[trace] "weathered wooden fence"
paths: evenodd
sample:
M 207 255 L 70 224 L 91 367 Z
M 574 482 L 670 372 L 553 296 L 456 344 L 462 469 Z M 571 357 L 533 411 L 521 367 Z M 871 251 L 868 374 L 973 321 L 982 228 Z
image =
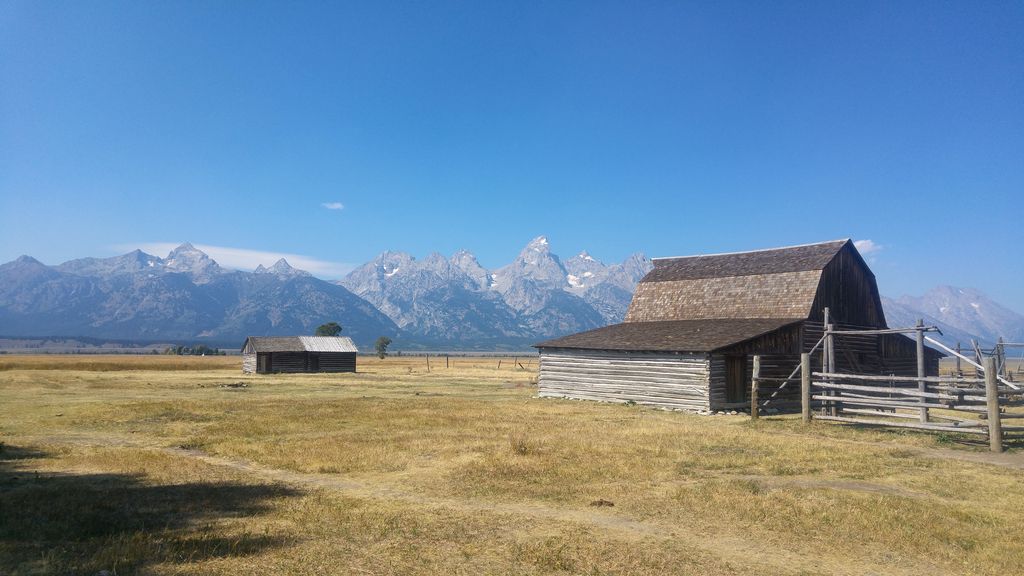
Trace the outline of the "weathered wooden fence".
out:
M 983 378 L 920 376 L 884 376 L 813 371 L 808 354 L 802 356 L 801 398 L 803 419 L 808 423 L 812 418 L 861 425 L 916 429 L 937 432 L 951 432 L 987 436 L 992 451 L 1002 452 L 1004 434 L 1024 434 L 1024 425 L 1004 424 L 1003 420 L 1015 422 L 1024 417 L 1024 412 L 1007 412 L 1008 408 L 1024 406 L 1024 390 L 999 380 L 995 358 L 984 358 Z
M 861 425 L 917 429 L 936 432 L 952 432 L 987 436 L 993 451 L 1002 452 L 1004 435 L 1024 435 L 1024 410 L 1012 411 L 1014 407 L 1024 407 L 1024 386 L 1007 378 L 999 355 L 983 357 L 975 344 L 978 362 L 925 335 L 938 329 L 920 323 L 912 328 L 849 330 L 839 330 L 827 323 L 825 333 L 809 352 L 801 354 L 801 362 L 788 378 L 781 379 L 778 389 L 768 399 L 759 399 L 759 387 L 766 380 L 760 376 L 761 358 L 754 356 L 751 391 L 751 418 L 757 419 L 761 409 L 782 389 L 795 380 L 801 383 L 800 405 L 804 421 L 809 422 L 812 418 Z M 854 334 L 889 334 L 894 333 L 915 333 L 917 346 L 917 374 L 909 376 L 843 373 L 836 370 L 835 336 Z M 926 376 L 924 347 L 925 341 L 975 368 L 975 377 L 966 377 L 960 370 L 948 376 Z M 822 350 L 820 368 L 811 365 L 811 356 L 820 346 Z
M 1002 378 L 1011 382 L 1020 379 L 1020 375 L 1024 369 L 1024 343 L 1018 342 L 1006 342 L 1001 338 L 990 348 L 982 348 L 976 340 L 970 340 L 970 350 L 964 350 L 961 343 L 957 343 L 952 353 L 955 363 L 953 375 L 964 376 L 964 361 L 971 365 L 975 366 L 975 376 L 980 377 L 979 366 L 985 356 L 993 356 L 996 361 L 996 373 Z M 1015 359 L 1008 354 L 1008 349 L 1012 352 L 1020 350 L 1019 356 Z M 1016 365 L 1014 370 L 1014 361 Z

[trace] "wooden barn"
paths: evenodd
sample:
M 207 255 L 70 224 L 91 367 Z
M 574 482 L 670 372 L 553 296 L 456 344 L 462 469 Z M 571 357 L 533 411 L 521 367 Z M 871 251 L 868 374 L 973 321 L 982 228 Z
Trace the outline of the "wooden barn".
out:
M 639 282 L 624 322 L 535 344 L 540 352 L 539 394 L 543 396 L 637 403 L 690 410 L 717 410 L 749 407 L 752 355 L 761 355 L 761 377 L 786 379 L 800 363 L 800 353 L 810 351 L 822 336 L 825 310 L 829 311 L 829 321 L 838 329 L 886 328 L 886 323 L 874 275 L 849 239 L 817 244 L 737 253 L 654 259 L 654 268 Z M 900 334 L 834 336 L 836 370 L 873 374 L 916 375 L 916 341 Z M 938 373 L 939 352 L 926 348 L 926 371 L 930 376 Z M 783 390 L 776 405 L 784 406 L 799 396 L 799 384 Z M 811 357 L 820 364 L 820 352 Z
M 247 338 L 241 350 L 243 359 L 242 367 L 244 373 L 303 373 L 326 372 L 355 372 L 357 349 L 350 337 L 313 336 L 273 337 L 251 337 Z

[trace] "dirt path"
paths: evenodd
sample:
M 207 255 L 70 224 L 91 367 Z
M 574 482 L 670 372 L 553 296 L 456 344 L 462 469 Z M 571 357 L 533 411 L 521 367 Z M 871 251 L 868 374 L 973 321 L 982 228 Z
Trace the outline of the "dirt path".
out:
M 920 455 L 933 458 L 956 460 L 993 465 L 1020 470 L 1024 470 L 1024 452 L 1006 452 L 1002 453 L 984 452 L 971 452 L 953 449 L 927 448 L 916 448 L 915 451 Z
M 841 560 L 825 559 L 783 549 L 753 536 L 749 539 L 721 534 L 702 534 L 689 531 L 689 527 L 668 525 L 650 520 L 640 521 L 614 514 L 610 508 L 575 509 L 537 502 L 525 503 L 505 503 L 480 500 L 466 497 L 448 498 L 429 496 L 382 483 L 367 484 L 343 478 L 333 474 L 303 473 L 262 466 L 248 461 L 211 455 L 201 451 L 178 448 L 163 448 L 167 453 L 199 460 L 213 466 L 220 466 L 247 473 L 265 480 L 309 488 L 336 490 L 353 497 L 404 502 L 413 505 L 442 507 L 453 510 L 485 514 L 504 514 L 548 521 L 574 523 L 616 533 L 621 538 L 670 540 L 719 558 L 730 558 L 737 565 L 744 565 L 759 573 L 783 574 L 790 573 L 823 573 L 854 576 L 865 575 L 864 566 L 848 566 Z M 909 571 L 889 566 L 887 573 L 905 575 L 933 574 L 933 571 Z M 864 487 L 831 486 L 835 488 L 860 489 Z M 871 491 L 888 489 L 874 484 Z
M 161 446 L 158 440 L 142 436 L 78 433 L 73 435 L 22 437 L 16 439 L 33 443 L 155 450 L 177 457 L 197 460 L 211 466 L 226 468 L 265 482 L 283 484 L 310 489 L 336 491 L 352 497 L 407 503 L 414 506 L 430 506 L 481 514 L 501 514 L 562 523 L 573 523 L 616 534 L 619 538 L 668 540 L 719 558 L 727 558 L 736 567 L 743 566 L 746 571 L 777 574 L 820 573 L 855 576 L 865 574 L 872 563 L 847 565 L 842 558 L 824 558 L 774 546 L 764 535 L 751 534 L 749 538 L 719 533 L 702 533 L 691 526 L 678 526 L 650 520 L 640 521 L 617 514 L 613 507 L 572 508 L 541 502 L 495 502 L 463 497 L 453 498 L 430 496 L 382 482 L 366 483 L 342 477 L 336 474 L 304 473 L 265 466 L 246 460 L 212 455 L 199 450 Z M 891 492 L 898 489 L 868 482 L 808 480 L 814 487 L 875 492 Z M 886 565 L 886 574 L 921 575 L 935 573 L 934 569 L 906 569 Z M 801 485 L 802 479 L 793 479 L 783 482 L 767 477 L 750 477 L 771 486 Z

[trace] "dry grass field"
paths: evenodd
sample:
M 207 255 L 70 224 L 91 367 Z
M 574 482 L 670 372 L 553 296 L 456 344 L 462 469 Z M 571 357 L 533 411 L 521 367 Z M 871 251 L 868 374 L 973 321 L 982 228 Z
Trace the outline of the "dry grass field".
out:
M 535 398 L 534 373 L 488 359 L 433 360 L 428 374 L 424 358 L 359 359 L 360 373 L 335 375 L 243 376 L 237 358 L 0 356 L 0 574 L 516 574 L 850 574 L 1020 574 L 1024 563 L 1024 460 L 1019 449 L 995 457 L 955 436 L 863 430 L 821 423 L 806 427 L 790 416 L 768 417 L 754 424 L 745 416 L 699 416 L 630 406 Z

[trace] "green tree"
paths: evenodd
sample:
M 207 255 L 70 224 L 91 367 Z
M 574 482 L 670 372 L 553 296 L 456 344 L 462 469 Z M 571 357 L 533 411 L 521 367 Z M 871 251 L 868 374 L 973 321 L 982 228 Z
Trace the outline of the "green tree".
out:
M 342 326 L 336 322 L 330 322 L 320 325 L 316 330 L 315 335 L 320 336 L 338 336 L 342 331 Z
M 387 350 L 388 346 L 392 343 L 391 339 L 385 336 L 380 336 L 375 343 L 375 349 L 380 359 L 384 359 L 388 355 Z

